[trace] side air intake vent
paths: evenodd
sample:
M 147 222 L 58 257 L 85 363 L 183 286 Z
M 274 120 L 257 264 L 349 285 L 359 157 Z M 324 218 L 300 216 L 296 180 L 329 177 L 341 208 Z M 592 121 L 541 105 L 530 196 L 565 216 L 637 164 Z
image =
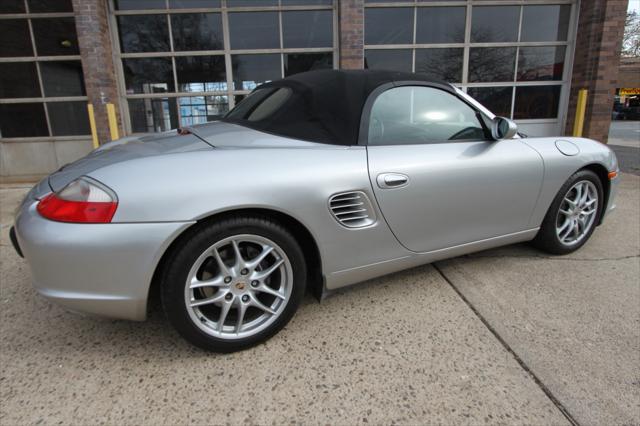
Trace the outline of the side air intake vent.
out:
M 333 215 L 339 223 L 348 228 L 353 228 L 366 227 L 376 222 L 376 216 L 372 205 L 366 194 L 360 191 L 354 191 L 352 192 L 347 192 L 334 195 L 329 199 L 329 206 Z

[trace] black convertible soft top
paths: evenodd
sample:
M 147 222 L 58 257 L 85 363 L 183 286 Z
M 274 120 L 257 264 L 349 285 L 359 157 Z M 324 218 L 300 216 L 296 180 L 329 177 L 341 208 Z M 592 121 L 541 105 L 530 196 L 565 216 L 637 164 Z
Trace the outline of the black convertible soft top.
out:
M 367 70 L 319 70 L 297 74 L 283 79 L 262 84 L 225 116 L 222 120 L 269 133 L 309 141 L 341 145 L 357 145 L 362 111 L 368 97 L 376 88 L 387 83 L 404 82 L 434 83 L 446 89 L 453 90 L 447 83 L 434 81 L 418 74 L 389 71 Z M 269 101 L 274 107 L 268 114 L 256 113 L 261 104 L 267 105 Z M 283 94 L 274 95 L 281 88 L 289 88 Z

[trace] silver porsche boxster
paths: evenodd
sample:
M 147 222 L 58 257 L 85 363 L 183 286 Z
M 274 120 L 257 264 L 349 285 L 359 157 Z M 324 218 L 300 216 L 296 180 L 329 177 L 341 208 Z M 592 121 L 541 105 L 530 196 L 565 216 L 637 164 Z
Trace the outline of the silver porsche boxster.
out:
M 34 187 L 20 206 L 10 238 L 29 263 L 35 288 L 41 295 L 72 310 L 122 319 L 145 320 L 150 293 L 158 291 L 169 322 L 191 343 L 213 351 L 231 351 L 249 347 L 275 334 L 292 318 L 306 290 L 323 297 L 338 288 L 425 263 L 507 244 L 527 241 L 552 254 L 567 254 L 581 247 L 614 206 L 618 169 L 616 157 L 608 147 L 593 140 L 566 137 L 546 138 L 524 137 L 509 119 L 497 117 L 453 85 L 425 80 L 418 75 L 392 72 L 323 70 L 300 74 L 261 85 L 219 121 L 155 135 L 127 137 L 102 146 L 83 158 L 60 169 Z

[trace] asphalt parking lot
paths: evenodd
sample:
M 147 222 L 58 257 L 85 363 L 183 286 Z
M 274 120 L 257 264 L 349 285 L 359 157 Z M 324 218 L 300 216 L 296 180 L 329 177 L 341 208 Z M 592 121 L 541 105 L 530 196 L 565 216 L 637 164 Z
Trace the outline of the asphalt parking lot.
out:
M 28 187 L 17 185 L 0 188 L 1 247 L 0 320 L 0 424 L 182 424 L 186 423 L 425 424 L 639 424 L 640 414 L 640 177 L 623 173 L 617 210 L 583 249 L 567 257 L 550 257 L 523 244 L 487 251 L 387 276 L 346 290 L 320 303 L 308 297 L 291 323 L 278 335 L 257 348 L 230 355 L 209 354 L 189 346 L 173 331 L 157 310 L 145 324 L 92 318 L 69 313 L 39 297 L 31 288 L 27 264 L 14 253 L 7 236 L 13 210 Z

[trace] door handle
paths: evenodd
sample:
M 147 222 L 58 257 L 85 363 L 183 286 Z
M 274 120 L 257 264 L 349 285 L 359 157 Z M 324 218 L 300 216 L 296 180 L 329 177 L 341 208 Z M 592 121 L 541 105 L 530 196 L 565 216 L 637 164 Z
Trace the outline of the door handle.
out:
M 396 173 L 382 173 L 377 176 L 377 183 L 379 187 L 383 189 L 400 188 L 408 185 L 409 180 L 407 175 Z

